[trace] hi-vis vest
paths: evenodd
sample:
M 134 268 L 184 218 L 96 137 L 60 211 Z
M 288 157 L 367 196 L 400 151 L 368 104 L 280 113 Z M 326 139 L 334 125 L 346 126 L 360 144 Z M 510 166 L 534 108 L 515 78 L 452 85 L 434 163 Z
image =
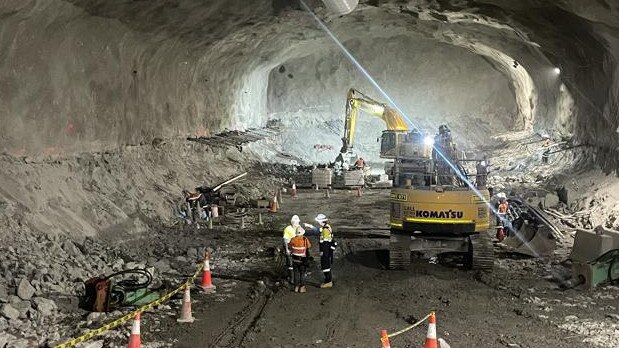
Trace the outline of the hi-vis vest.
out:
M 292 255 L 300 257 L 306 257 L 308 248 L 311 248 L 311 244 L 307 238 L 302 236 L 295 236 L 295 237 L 291 239 L 290 243 L 289 243 Z
M 331 242 L 333 239 L 333 235 L 331 226 L 327 224 L 324 225 L 324 226 L 320 228 L 320 242 Z
M 504 202 L 505 203 L 501 203 L 498 208 L 498 213 L 502 214 L 506 214 L 508 210 L 508 203 Z
M 284 229 L 283 233 L 283 237 L 286 242 L 287 243 L 291 241 L 291 239 L 295 237 L 295 235 L 296 227 L 291 226 L 293 225 L 289 225 Z

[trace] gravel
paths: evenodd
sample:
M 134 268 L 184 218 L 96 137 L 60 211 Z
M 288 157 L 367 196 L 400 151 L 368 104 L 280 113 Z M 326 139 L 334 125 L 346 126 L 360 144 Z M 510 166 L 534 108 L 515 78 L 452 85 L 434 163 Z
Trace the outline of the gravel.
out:
M 18 319 L 20 315 L 20 311 L 17 309 L 12 306 L 14 305 L 8 304 L 3 304 L 0 310 L 0 315 L 9 320 L 11 320 Z

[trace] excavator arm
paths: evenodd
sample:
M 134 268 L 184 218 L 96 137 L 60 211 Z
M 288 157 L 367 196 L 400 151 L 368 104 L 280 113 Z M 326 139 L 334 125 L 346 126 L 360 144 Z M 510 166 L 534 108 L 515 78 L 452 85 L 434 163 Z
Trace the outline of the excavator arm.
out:
M 343 145 L 340 151 L 342 153 L 347 153 L 352 151 L 352 146 L 354 139 L 356 128 L 356 121 L 359 109 L 371 115 L 381 118 L 386 124 L 388 130 L 396 130 L 407 131 L 408 128 L 404 119 L 397 111 L 390 108 L 385 104 L 372 99 L 360 92 L 351 88 L 348 92 L 346 106 L 346 112 L 343 141 Z

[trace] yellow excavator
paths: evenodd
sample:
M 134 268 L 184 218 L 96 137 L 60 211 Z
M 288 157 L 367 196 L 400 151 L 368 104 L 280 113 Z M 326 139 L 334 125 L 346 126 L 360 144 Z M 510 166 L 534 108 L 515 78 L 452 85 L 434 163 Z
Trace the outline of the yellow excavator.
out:
M 457 256 L 468 269 L 492 270 L 494 255 L 492 242 L 488 232 L 490 228 L 490 218 L 489 209 L 485 201 L 489 200 L 489 191 L 484 187 L 471 187 L 468 180 L 462 179 L 474 177 L 464 168 L 465 160 L 459 154 L 452 139 L 450 130 L 446 125 L 442 125 L 437 136 L 426 135 L 416 130 L 406 133 L 385 131 L 382 136 L 381 149 L 381 157 L 394 158 L 392 175 L 393 185 L 390 196 L 390 229 L 389 268 L 394 269 L 404 269 L 410 264 L 412 251 L 437 256 Z M 479 174 L 475 174 L 478 182 L 486 182 L 479 179 Z
M 357 117 L 360 111 L 379 118 L 383 120 L 386 125 L 386 129 L 394 134 L 407 134 L 408 128 L 404 119 L 397 111 L 389 107 L 385 104 L 374 100 L 358 90 L 351 88 L 348 92 L 346 102 L 344 132 L 342 139 L 342 145 L 340 152 L 335 161 L 336 182 L 336 186 L 349 187 L 362 186 L 365 184 L 364 179 L 364 172 L 353 166 L 358 158 L 353 149 L 353 145 L 355 137 Z
M 343 145 L 339 153 L 346 154 L 352 154 L 353 144 L 356 128 L 356 122 L 359 110 L 363 111 L 371 115 L 381 118 L 386 124 L 386 129 L 398 133 L 406 133 L 408 128 L 404 119 L 396 110 L 392 109 L 385 104 L 377 101 L 371 98 L 357 90 L 350 88 L 347 95 L 344 134 L 342 138 Z
M 336 161 L 344 170 L 348 170 L 353 163 L 350 162 L 357 157 L 353 152 L 353 145 L 356 129 L 357 116 L 360 110 L 377 117 L 381 118 L 386 124 L 386 129 L 394 134 L 399 133 L 403 134 L 407 132 L 408 128 L 404 119 L 397 111 L 389 107 L 385 104 L 377 101 L 369 97 L 356 89 L 350 88 L 347 95 L 345 117 L 344 134 L 342 138 L 342 146 Z

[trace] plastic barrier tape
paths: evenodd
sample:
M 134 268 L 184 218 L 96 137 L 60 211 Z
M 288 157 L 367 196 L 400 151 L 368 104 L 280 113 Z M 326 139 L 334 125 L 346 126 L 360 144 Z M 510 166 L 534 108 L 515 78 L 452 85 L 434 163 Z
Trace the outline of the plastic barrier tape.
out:
M 388 334 L 388 337 L 391 338 L 406 332 L 418 326 L 427 320 L 434 312 L 432 312 L 426 315 L 426 316 L 410 326 L 406 328 L 394 333 Z
M 86 341 L 102 333 L 117 327 L 133 319 L 137 314 L 153 308 L 165 302 L 178 293 L 185 290 L 186 287 L 190 287 L 203 269 L 205 263 L 201 263 L 192 277 L 175 289 L 167 293 L 158 299 L 131 312 L 118 319 L 111 322 L 97 329 L 91 331 L 79 337 L 70 340 L 64 343 L 54 346 L 56 348 L 65 348 L 72 347 L 78 344 Z

